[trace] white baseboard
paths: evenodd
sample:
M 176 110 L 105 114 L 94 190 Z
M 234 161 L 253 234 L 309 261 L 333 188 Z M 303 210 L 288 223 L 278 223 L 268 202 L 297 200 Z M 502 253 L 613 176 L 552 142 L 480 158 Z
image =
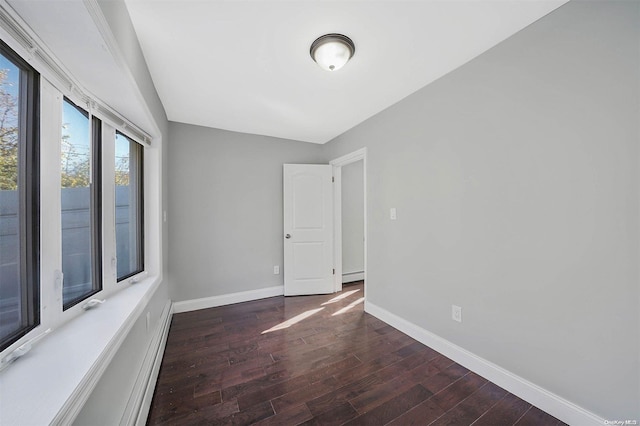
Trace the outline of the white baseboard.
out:
M 447 340 L 385 310 L 370 302 L 365 301 L 365 311 L 431 348 L 437 351 L 519 397 L 570 425 L 588 426 L 589 425 L 604 425 L 606 420 L 593 413 L 568 401 L 563 398 L 496 365 L 452 343 Z
M 342 284 L 347 283 L 364 280 L 365 276 L 363 271 L 361 272 L 360 272 L 343 273 L 342 278 Z
M 141 367 L 120 423 L 122 425 L 144 425 L 146 422 L 152 399 L 167 339 L 172 316 L 171 307 L 171 301 L 167 301 L 160 318 L 153 337 L 148 347 Z
M 222 295 L 176 302 L 173 303 L 173 313 L 180 313 L 220 306 L 272 297 L 279 296 L 284 294 L 284 286 L 276 286 L 265 288 Z

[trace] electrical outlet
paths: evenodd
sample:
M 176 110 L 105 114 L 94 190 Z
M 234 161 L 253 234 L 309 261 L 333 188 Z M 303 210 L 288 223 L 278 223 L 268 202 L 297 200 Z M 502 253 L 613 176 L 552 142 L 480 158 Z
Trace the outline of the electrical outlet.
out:
M 452 318 L 453 320 L 461 323 L 462 321 L 462 309 L 460 306 L 452 305 Z
M 396 208 L 391 208 L 390 211 L 390 220 L 396 220 L 397 218 L 397 213 Z
M 275 265 L 273 268 L 273 273 L 276 275 L 280 274 L 280 269 L 279 265 Z

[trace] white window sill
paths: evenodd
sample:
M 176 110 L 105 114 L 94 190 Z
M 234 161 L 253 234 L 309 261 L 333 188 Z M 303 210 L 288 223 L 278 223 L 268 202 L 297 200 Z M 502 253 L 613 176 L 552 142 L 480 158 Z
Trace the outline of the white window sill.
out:
M 54 423 L 67 424 L 75 418 L 111 360 L 158 287 L 161 278 L 156 276 L 146 278 L 110 296 L 106 302 L 98 307 L 87 311 L 52 332 L 33 346 L 31 351 L 0 373 L 0 425 L 42 425 Z

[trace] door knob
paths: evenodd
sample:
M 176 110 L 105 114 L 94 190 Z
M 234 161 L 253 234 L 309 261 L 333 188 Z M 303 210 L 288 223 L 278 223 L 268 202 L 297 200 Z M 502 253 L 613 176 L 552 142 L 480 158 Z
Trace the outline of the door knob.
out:
M 286 234 L 285 237 L 286 239 L 290 239 L 291 237 L 291 235 L 290 234 Z

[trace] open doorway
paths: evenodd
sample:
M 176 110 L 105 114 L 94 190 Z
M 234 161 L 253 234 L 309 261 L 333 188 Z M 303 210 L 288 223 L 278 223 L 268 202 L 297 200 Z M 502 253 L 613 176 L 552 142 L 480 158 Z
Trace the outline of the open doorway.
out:
M 335 291 L 341 291 L 344 285 L 364 286 L 366 279 L 366 237 L 367 233 L 366 218 L 366 148 L 357 151 L 334 160 L 330 162 L 333 167 L 333 173 L 335 181 L 334 190 L 334 218 L 335 226 L 334 245 L 335 283 Z
M 364 281 L 364 184 L 363 167 L 364 159 L 342 166 L 341 181 L 341 196 L 342 200 L 341 207 L 342 239 L 342 286 L 356 284 Z

